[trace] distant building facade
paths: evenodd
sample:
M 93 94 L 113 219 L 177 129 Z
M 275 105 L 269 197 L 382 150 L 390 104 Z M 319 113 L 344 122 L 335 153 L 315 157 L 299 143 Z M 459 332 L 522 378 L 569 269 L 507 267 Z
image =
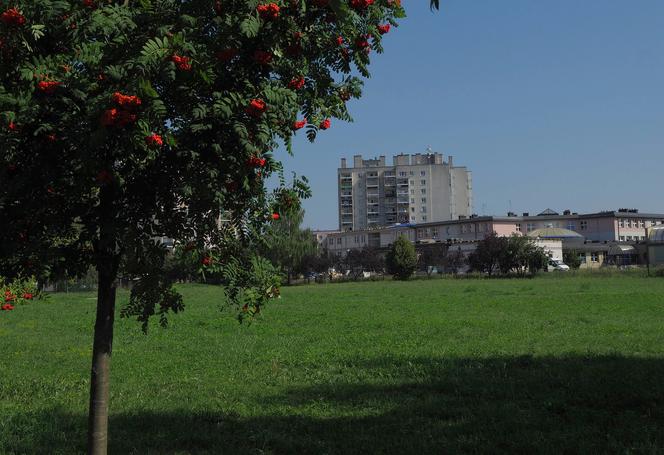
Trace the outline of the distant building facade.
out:
M 463 167 L 454 166 L 452 155 L 445 161 L 443 155 L 439 153 L 408 155 L 402 154 L 393 157 L 393 163 L 388 166 L 384 155 L 374 159 L 365 159 L 360 155 L 354 156 L 352 167 L 348 167 L 345 157 L 341 161 L 341 166 L 338 170 L 338 197 L 339 231 L 358 231 L 401 223 L 427 223 L 458 219 L 462 216 L 469 217 L 472 212 L 472 180 L 470 171 Z
M 566 210 L 562 214 L 549 210 L 533 216 L 526 213 L 520 216 L 511 213 L 506 217 L 482 216 L 462 217 L 456 220 L 426 223 L 398 225 L 359 231 L 330 233 L 321 243 L 328 251 L 341 256 L 351 249 L 368 247 L 387 248 L 402 234 L 414 243 L 427 243 L 438 242 L 449 243 L 472 249 L 472 245 L 493 232 L 501 236 L 508 236 L 516 234 L 526 235 L 537 230 L 547 228 L 562 228 L 578 233 L 579 237 L 572 239 L 562 239 L 563 246 L 578 251 L 584 267 L 599 267 L 610 253 L 611 246 L 617 244 L 628 244 L 645 243 L 651 237 L 650 244 L 655 244 L 660 240 L 654 240 L 655 234 L 664 231 L 664 213 L 640 213 L 636 210 L 621 209 L 617 211 L 607 211 L 585 214 L 573 213 Z M 664 255 L 653 249 L 650 255 L 654 258 L 657 254 Z

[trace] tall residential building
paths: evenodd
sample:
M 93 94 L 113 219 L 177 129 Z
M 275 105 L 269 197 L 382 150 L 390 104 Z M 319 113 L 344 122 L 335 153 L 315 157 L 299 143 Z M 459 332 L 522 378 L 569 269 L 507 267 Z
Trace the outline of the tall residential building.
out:
M 472 211 L 472 183 L 470 171 L 463 167 L 454 167 L 452 155 L 445 162 L 443 155 L 439 153 L 418 154 L 413 155 L 401 154 L 393 157 L 393 164 L 387 166 L 385 156 L 373 159 L 363 159 L 361 155 L 354 155 L 352 168 L 347 166 L 345 157 L 341 159 L 341 166 L 338 170 L 339 228 L 343 231 L 364 229 L 398 223 L 421 223 L 453 220 L 463 216 L 470 216 Z

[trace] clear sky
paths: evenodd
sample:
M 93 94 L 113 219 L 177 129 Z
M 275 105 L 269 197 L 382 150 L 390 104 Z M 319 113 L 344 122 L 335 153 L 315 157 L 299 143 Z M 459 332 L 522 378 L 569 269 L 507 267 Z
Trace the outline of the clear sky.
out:
M 278 152 L 287 169 L 309 177 L 314 196 L 305 202 L 305 225 L 314 228 L 338 227 L 336 171 L 341 157 L 386 155 L 390 163 L 393 154 L 424 152 L 429 144 L 435 152 L 454 156 L 455 165 L 468 166 L 473 174 L 475 213 L 504 216 L 508 210 L 536 213 L 548 207 L 560 211 L 567 208 L 581 212 L 635 207 L 643 211 L 664 213 L 664 0 L 441 0 L 441 12 L 431 13 L 426 0 L 402 0 L 409 17 L 384 37 L 385 54 L 372 56 L 372 78 L 366 81 L 363 98 L 348 103 L 355 122 L 348 124 L 334 119 L 330 130 L 322 131 L 314 145 L 307 142 L 302 129 L 295 140 L 294 157 Z

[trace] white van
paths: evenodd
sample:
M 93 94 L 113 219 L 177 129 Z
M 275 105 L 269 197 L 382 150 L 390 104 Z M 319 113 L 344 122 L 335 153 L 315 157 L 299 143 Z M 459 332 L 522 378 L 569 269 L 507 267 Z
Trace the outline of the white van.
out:
M 553 271 L 569 271 L 570 267 L 558 259 L 549 259 L 547 270 L 550 272 Z

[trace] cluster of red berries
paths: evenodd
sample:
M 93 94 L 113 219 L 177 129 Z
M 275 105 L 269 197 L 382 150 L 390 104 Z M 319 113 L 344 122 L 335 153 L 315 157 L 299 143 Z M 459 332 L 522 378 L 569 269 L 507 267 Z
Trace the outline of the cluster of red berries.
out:
M 48 94 L 53 94 L 57 88 L 59 86 L 63 83 L 55 81 L 54 81 L 40 81 L 37 85 L 38 89 L 43 93 Z
M 382 35 L 388 33 L 390 30 L 390 24 L 382 24 L 384 25 L 379 25 L 377 28 L 379 33 Z
M 10 289 L 6 289 L 4 295 L 4 301 L 7 302 L 11 302 L 16 300 L 16 296 Z
M 264 158 L 259 158 L 254 156 L 250 158 L 246 161 L 249 166 L 257 168 L 258 167 L 264 167 L 266 164 L 266 159 Z
M 306 125 L 307 121 L 306 117 L 305 119 L 304 119 L 300 121 L 295 121 L 293 124 L 293 130 L 297 130 L 302 128 Z
M 275 20 L 279 17 L 280 8 L 277 4 L 273 3 L 263 4 L 257 7 L 257 11 L 260 17 L 264 20 Z
M 190 58 L 186 56 L 180 56 L 174 53 L 171 57 L 171 61 L 173 61 L 180 70 L 186 71 L 190 71 L 192 67 L 190 62 Z
M 132 95 L 125 95 L 119 92 L 115 92 L 112 97 L 112 101 L 120 107 L 108 109 L 103 113 L 101 121 L 103 126 L 118 126 L 123 127 L 129 124 L 133 123 L 137 120 L 137 116 L 133 111 L 143 103 L 139 97 Z
M 319 129 L 324 130 L 325 130 L 331 127 L 331 123 L 330 119 L 326 119 L 322 121 L 319 126 Z
M 24 16 L 15 8 L 12 8 L 7 10 L 0 15 L 0 20 L 6 24 L 9 25 L 21 26 L 21 25 L 25 24 L 26 20 Z
M 127 108 L 134 108 L 139 106 L 143 103 L 140 98 L 134 95 L 124 95 L 119 92 L 115 92 L 112 97 L 112 101 L 119 105 L 120 107 Z
M 350 0 L 350 4 L 352 8 L 358 11 L 365 10 L 369 6 L 374 3 L 374 0 Z
M 261 50 L 256 50 L 253 55 L 253 57 L 254 61 L 262 65 L 268 65 L 272 62 L 273 58 L 273 55 L 269 52 Z
M 249 115 L 255 118 L 259 117 L 267 110 L 267 106 L 265 102 L 261 99 L 252 99 L 247 107 L 245 108 L 245 112 Z
M 288 84 L 288 87 L 292 89 L 297 90 L 301 89 L 305 84 L 305 80 L 304 77 L 298 77 L 300 78 L 295 78 L 291 80 Z
M 147 145 L 153 147 L 161 147 L 163 144 L 163 138 L 159 135 L 154 133 L 146 137 L 145 140 Z
M 371 47 L 371 46 L 368 40 L 371 38 L 371 34 L 362 34 L 357 37 L 355 41 L 355 45 L 359 48 L 365 50 L 366 52 L 370 51 Z

